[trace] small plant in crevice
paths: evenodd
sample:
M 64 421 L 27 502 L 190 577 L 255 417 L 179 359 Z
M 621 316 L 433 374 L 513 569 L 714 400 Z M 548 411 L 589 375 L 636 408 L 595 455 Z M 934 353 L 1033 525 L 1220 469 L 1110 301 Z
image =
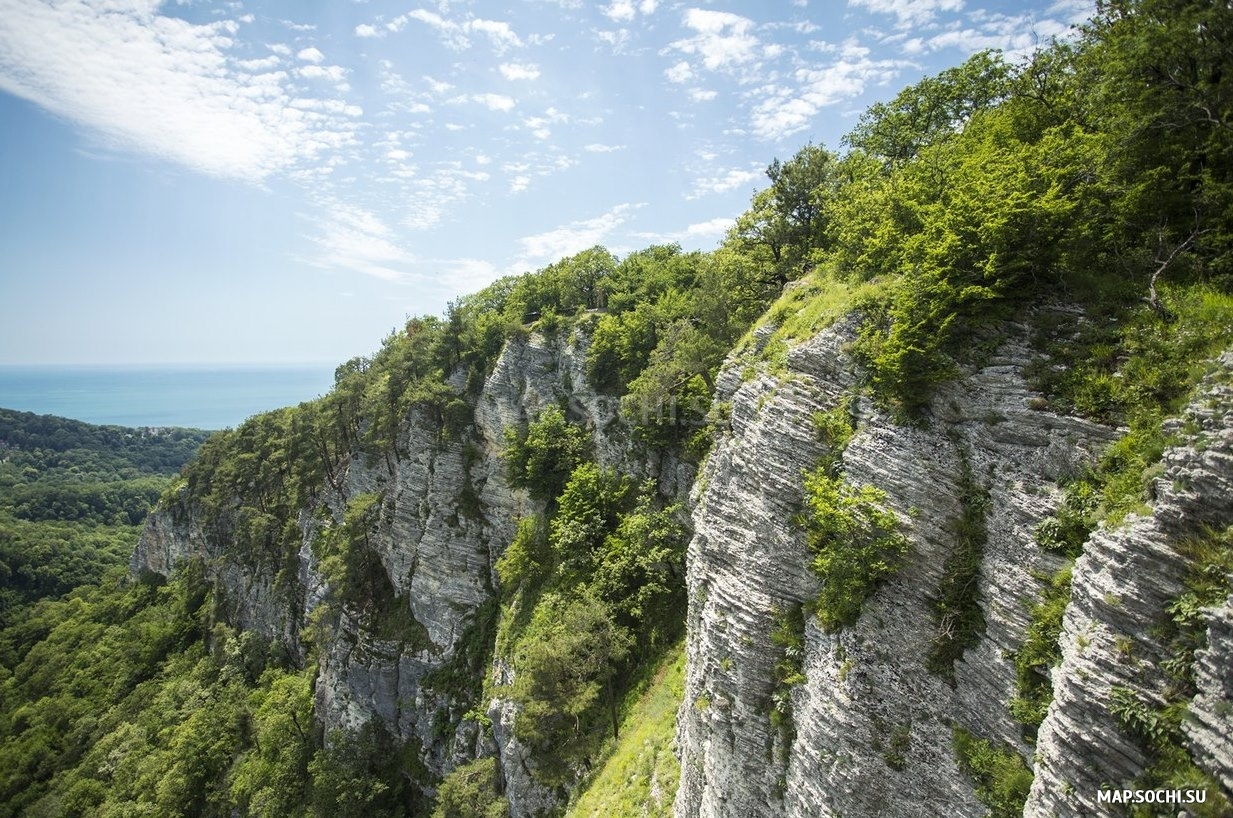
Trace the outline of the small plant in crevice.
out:
M 973 782 L 977 798 L 990 809 L 989 818 L 1017 818 L 1022 814 L 1034 777 L 1033 773 L 1019 753 L 1010 747 L 979 738 L 961 727 L 955 727 L 953 737 L 954 749 L 961 769 Z
M 814 413 L 812 417 L 819 439 L 828 449 L 819 466 L 832 476 L 842 472 L 842 455 L 853 435 L 856 428 L 856 420 L 853 414 L 854 395 L 849 394 L 844 396 L 830 409 Z
M 954 683 L 954 665 L 968 649 L 978 644 L 986 628 L 979 579 L 988 534 L 987 519 L 990 503 L 989 491 L 974 480 L 969 459 L 965 453 L 961 456 L 960 493 L 961 512 L 947 528 L 955 539 L 955 545 L 944 566 L 944 577 L 936 595 L 931 601 L 935 622 L 936 632 L 926 663 L 927 668 Z
M 775 608 L 772 612 L 773 628 L 769 637 L 778 650 L 778 658 L 772 668 L 774 685 L 771 697 L 770 721 L 773 726 L 789 733 L 793 733 L 791 692 L 793 687 L 807 680 L 803 672 L 805 619 L 804 605 L 794 604 L 784 608 Z
M 805 522 L 808 544 L 813 556 L 812 567 L 823 583 L 816 604 L 816 613 L 824 630 L 832 632 L 854 623 L 859 617 L 863 603 L 901 564 L 908 549 L 908 539 L 898 530 L 899 522 L 895 514 L 885 508 L 886 494 L 872 485 L 855 486 L 827 473 L 826 467 L 822 466 L 804 476 L 805 502 Z
M 1109 711 L 1117 721 L 1119 728 L 1134 739 L 1147 755 L 1148 761 L 1142 774 L 1131 783 L 1135 789 L 1200 790 L 1207 792 L 1203 803 L 1187 804 L 1187 812 L 1197 818 L 1221 818 L 1233 813 L 1233 805 L 1214 778 L 1197 766 L 1189 750 L 1182 727 L 1187 711 L 1186 699 L 1176 699 L 1164 702 L 1146 701 L 1130 688 L 1115 687 L 1110 692 Z M 1136 818 L 1149 818 L 1155 813 L 1145 808 L 1136 808 L 1129 813 Z
M 873 737 L 872 748 L 882 754 L 882 759 L 891 770 L 902 772 L 907 769 L 907 750 L 911 749 L 912 741 L 912 722 L 908 721 L 902 724 L 896 724 L 891 728 L 883 718 L 875 716 L 873 720 L 874 733 Z
M 1023 725 L 1026 737 L 1032 741 L 1053 699 L 1051 669 L 1062 660 L 1058 641 L 1061 634 L 1064 613 L 1070 599 L 1073 561 L 1070 561 L 1053 576 L 1044 590 L 1040 601 L 1030 609 L 1031 619 L 1025 639 L 1019 649 L 1011 654 L 1016 670 L 1016 694 L 1010 703 L 1010 710 L 1013 717 Z

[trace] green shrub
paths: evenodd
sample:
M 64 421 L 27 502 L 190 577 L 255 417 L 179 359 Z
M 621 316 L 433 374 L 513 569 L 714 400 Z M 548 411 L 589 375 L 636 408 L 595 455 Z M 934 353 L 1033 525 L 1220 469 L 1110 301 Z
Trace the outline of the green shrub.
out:
M 508 800 L 500 794 L 500 782 L 495 758 L 486 757 L 459 766 L 443 779 L 438 791 L 436 804 L 431 818 L 506 818 L 509 814 Z
M 1012 714 L 1026 729 L 1031 737 L 1043 721 L 1053 697 L 1051 669 L 1060 662 L 1061 654 L 1058 642 L 1062 629 L 1064 613 L 1070 599 L 1073 561 L 1059 571 L 1045 588 L 1041 601 L 1031 608 L 1031 620 L 1024 643 L 1012 656 L 1016 669 L 1016 695 L 1009 706 Z
M 961 658 L 966 650 L 978 644 L 985 628 L 979 580 L 987 536 L 986 520 L 990 502 L 988 491 L 975 481 L 968 458 L 963 457 L 960 490 L 961 513 L 947 528 L 955 540 L 955 545 L 944 566 L 943 579 L 937 594 L 931 601 L 937 632 L 926 663 L 930 670 L 954 682 L 954 663 Z
M 820 468 L 804 477 L 807 541 L 814 556 L 812 567 L 822 581 L 816 612 L 822 627 L 830 632 L 854 623 L 860 615 L 862 604 L 890 574 L 897 570 L 908 549 L 908 539 L 898 531 L 898 521 L 894 514 L 884 509 L 885 494 L 873 486 L 865 485 L 858 488 Z
M 1033 781 L 1033 773 L 1020 755 L 1009 747 L 996 745 L 990 741 L 979 738 L 957 726 L 954 730 L 954 747 L 960 767 L 973 781 L 977 797 L 990 809 L 989 818 L 1017 818 L 1021 815 Z
M 542 500 L 553 500 L 561 491 L 570 475 L 578 465 L 590 456 L 590 442 L 583 430 L 567 421 L 562 411 L 556 407 L 548 407 L 524 429 L 507 429 L 506 434 L 506 449 L 504 455 L 510 479 L 515 485 L 529 488 L 532 496 Z
M 791 605 L 786 608 L 772 610 L 773 627 L 770 641 L 778 648 L 779 656 L 772 669 L 774 685 L 770 717 L 772 725 L 785 730 L 792 730 L 792 715 L 791 692 L 793 687 L 806 681 L 803 671 L 805 619 L 803 605 Z

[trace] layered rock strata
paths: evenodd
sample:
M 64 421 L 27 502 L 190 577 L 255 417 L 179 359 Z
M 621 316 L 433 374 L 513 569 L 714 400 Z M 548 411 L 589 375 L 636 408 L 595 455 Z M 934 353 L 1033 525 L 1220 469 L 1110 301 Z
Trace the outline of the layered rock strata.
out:
M 757 344 L 728 363 L 719 380 L 718 401 L 731 404 L 731 425 L 704 466 L 696 491 L 695 534 L 688 551 L 687 692 L 677 722 L 683 777 L 676 805 L 677 816 L 914 816 L 987 814 L 953 749 L 956 728 L 1014 750 L 1030 765 L 1035 752 L 1007 707 L 1016 692 L 1012 653 L 1021 647 L 1045 582 L 1063 563 L 1036 543 L 1032 533 L 1062 502 L 1061 485 L 1117 437 L 1117 430 L 1052 412 L 1028 387 L 1022 372 L 1033 357 L 1026 327 L 1010 327 L 1010 339 L 990 361 L 937 391 L 926 419 L 915 426 L 896 423 L 862 396 L 851 402 L 855 433 L 841 456 L 846 481 L 880 488 L 911 544 L 903 566 L 864 603 L 858 622 L 835 633 L 823 632 L 815 617 L 805 616 L 803 681 L 786 686 L 775 675 L 785 652 L 773 637 L 785 610 L 812 604 L 819 590 L 804 532 L 802 478 L 828 455 L 812 416 L 858 394 L 860 372 L 845 348 L 855 335 L 855 318 L 839 323 L 792 350 L 782 373 L 759 368 Z M 957 522 L 979 496 L 987 535 L 977 578 L 984 631 L 948 674 L 926 669 L 941 626 L 935 604 L 956 545 Z M 1078 747 L 1067 753 L 1072 765 L 1086 764 L 1091 755 Z M 1228 676 L 1215 670 L 1208 686 L 1225 685 Z M 1040 777 L 1037 790 L 1050 786 L 1048 773 Z M 1213 748 L 1217 730 L 1204 733 Z
M 1133 517 L 1118 529 L 1096 531 L 1076 564 L 1060 642 L 1063 660 L 1053 674 L 1054 700 L 1040 732 L 1034 783 L 1025 816 L 1119 815 L 1125 807 L 1099 797 L 1100 790 L 1154 787 L 1157 783 L 1143 779 L 1145 769 L 1153 765 L 1152 748 L 1121 713 L 1130 702 L 1147 714 L 1179 699 L 1169 689 L 1177 684 L 1167 664 L 1177 653 L 1168 640 L 1171 604 L 1187 591 L 1187 576 L 1194 566 L 1183 547 L 1233 526 L 1233 354 L 1226 354 L 1202 384 L 1180 419 L 1165 425 L 1176 441 L 1164 454 L 1162 473 L 1152 481 L 1153 504 L 1149 514 Z M 1204 612 L 1207 647 L 1198 653 L 1194 674 L 1197 690 L 1182 725 L 1187 748 L 1201 769 L 1233 793 L 1233 642 L 1230 638 L 1233 600 Z
M 552 806 L 554 799 L 533 781 L 529 756 L 512 735 L 513 705 L 498 699 L 489 703 L 495 728 L 493 737 L 483 740 L 446 691 L 433 690 L 424 677 L 453 661 L 465 631 L 494 592 L 494 563 L 512 539 L 520 517 L 544 510 L 523 491 L 510 486 L 502 457 L 506 430 L 527 422 L 548 406 L 565 406 L 571 420 L 588 429 L 598 462 L 659 483 L 664 493 L 685 495 L 694 475 L 690 467 L 672 458 L 648 455 L 632 444 L 627 425 L 619 420 L 619 402 L 586 387 L 585 364 L 588 335 L 585 328 L 550 339 L 537 335 L 507 344 L 476 402 L 472 425 L 459 436 L 445 435 L 439 425 L 415 411 L 406 419 L 393 452 L 377 457 L 357 455 L 340 464 L 333 484 L 321 487 L 318 508 L 301 510 L 297 582 L 279 581 L 275 568 L 255 570 L 227 558 L 226 524 L 207 530 L 188 496 L 152 514 L 132 559 L 131 570 L 168 575 L 183 559 L 200 558 L 225 601 L 223 614 L 232 626 L 252 630 L 284 643 L 295 656 L 305 657 L 301 631 L 311 623 L 320 628 L 317 714 L 326 730 L 356 729 L 374 719 L 401 741 L 416 741 L 429 772 L 440 776 L 461 761 L 489 752 L 500 755 L 514 817 L 534 814 Z M 401 633 L 387 633 L 360 612 L 343 607 L 324 619 L 312 615 L 332 594 L 318 569 L 313 544 L 325 529 L 341 524 L 350 500 L 373 493 L 381 498 L 367 539 L 410 626 Z M 513 681 L 506 667 L 497 683 Z M 477 499 L 468 512 L 464 492 Z

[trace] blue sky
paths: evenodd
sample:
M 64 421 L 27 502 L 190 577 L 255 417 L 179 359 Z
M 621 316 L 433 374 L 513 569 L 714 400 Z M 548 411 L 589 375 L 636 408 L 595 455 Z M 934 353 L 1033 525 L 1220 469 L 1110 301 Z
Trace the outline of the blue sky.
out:
M 765 181 L 764 168 L 810 141 L 836 149 L 864 107 L 983 48 L 998 48 L 1020 56 L 1086 18 L 1092 3 L 959 0 L 798 0 L 792 2 L 511 0 L 502 3 L 327 0 L 208 2 L 192 0 L 0 0 L 0 364 L 339 362 L 371 351 L 409 315 L 441 312 L 448 300 L 507 274 L 528 271 L 598 243 L 620 255 L 651 244 L 677 241 L 687 249 L 712 249 Z

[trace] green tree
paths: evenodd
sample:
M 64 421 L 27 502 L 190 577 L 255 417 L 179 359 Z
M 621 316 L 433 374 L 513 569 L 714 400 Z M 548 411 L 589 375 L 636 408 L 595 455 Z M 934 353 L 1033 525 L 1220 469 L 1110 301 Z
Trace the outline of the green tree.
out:
M 547 407 L 527 427 L 525 431 L 514 429 L 507 430 L 504 456 L 511 481 L 516 485 L 528 487 L 535 498 L 546 500 L 553 499 L 558 495 L 572 472 L 590 453 L 590 442 L 583 430 L 567 421 L 563 412 L 558 407 Z
M 432 818 L 506 818 L 509 814 L 508 800 L 500 794 L 500 779 L 495 758 L 485 757 L 457 767 L 441 782 Z
M 521 706 L 515 720 L 515 734 L 536 751 L 539 767 L 535 773 L 548 785 L 561 786 L 572 780 L 572 766 L 590 757 L 601 740 L 605 718 L 615 736 L 619 728 L 615 677 L 620 663 L 628 655 L 630 636 L 615 624 L 601 599 L 586 596 L 570 599 L 551 594 L 538 605 L 534 617 L 514 656 L 515 679 L 510 696 Z

